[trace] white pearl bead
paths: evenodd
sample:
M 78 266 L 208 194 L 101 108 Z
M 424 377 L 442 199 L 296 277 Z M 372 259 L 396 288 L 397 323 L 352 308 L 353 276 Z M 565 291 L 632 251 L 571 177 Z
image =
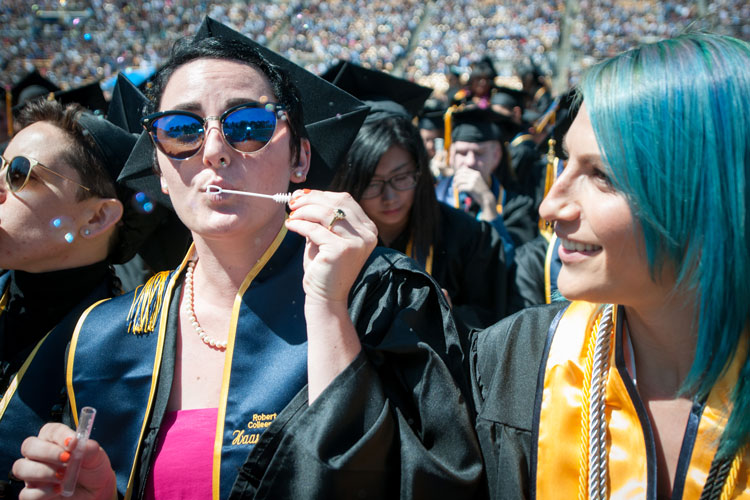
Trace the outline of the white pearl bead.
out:
M 195 265 L 195 261 L 189 261 L 185 273 L 184 293 L 185 299 L 185 310 L 187 313 L 189 321 L 201 340 L 208 346 L 221 350 L 225 350 L 227 346 L 227 341 L 219 341 L 209 336 L 200 325 L 195 314 L 193 296 L 193 272 Z

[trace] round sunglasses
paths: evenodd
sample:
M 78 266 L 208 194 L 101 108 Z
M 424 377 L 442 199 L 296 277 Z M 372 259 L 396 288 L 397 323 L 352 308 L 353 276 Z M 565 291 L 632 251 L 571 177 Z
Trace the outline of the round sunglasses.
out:
M 90 192 L 91 189 L 77 182 L 72 179 L 45 166 L 36 160 L 23 156 L 17 156 L 9 161 L 0 155 L 2 163 L 2 170 L 5 170 L 5 181 L 10 191 L 15 193 L 21 191 L 27 184 L 34 168 L 38 167 L 54 175 L 70 182 Z
M 161 111 L 142 118 L 142 124 L 159 150 L 172 159 L 181 160 L 189 159 L 200 151 L 205 141 L 208 120 L 218 120 L 223 138 L 230 147 L 241 153 L 252 153 L 261 150 L 271 139 L 275 131 L 278 119 L 286 119 L 284 106 L 276 103 L 247 102 L 227 109 L 219 116 L 208 116 L 204 118 L 188 111 L 176 110 Z

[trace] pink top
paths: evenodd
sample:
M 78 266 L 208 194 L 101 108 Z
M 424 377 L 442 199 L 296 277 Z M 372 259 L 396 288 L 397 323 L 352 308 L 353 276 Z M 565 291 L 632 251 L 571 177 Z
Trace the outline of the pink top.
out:
M 158 434 L 155 460 L 147 482 L 144 499 L 149 500 L 207 499 L 212 497 L 212 463 L 218 408 L 208 408 L 166 412 Z

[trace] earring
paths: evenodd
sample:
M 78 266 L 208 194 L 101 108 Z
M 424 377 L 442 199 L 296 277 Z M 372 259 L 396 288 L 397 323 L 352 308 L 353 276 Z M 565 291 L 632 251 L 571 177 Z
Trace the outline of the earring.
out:
M 301 170 L 296 170 L 294 174 L 295 178 L 300 179 L 302 179 L 304 175 Z
M 226 165 L 226 161 L 224 157 L 220 158 L 220 165 L 223 167 L 227 166 Z
M 82 230 L 84 236 L 89 236 L 91 233 L 90 229 L 86 228 Z

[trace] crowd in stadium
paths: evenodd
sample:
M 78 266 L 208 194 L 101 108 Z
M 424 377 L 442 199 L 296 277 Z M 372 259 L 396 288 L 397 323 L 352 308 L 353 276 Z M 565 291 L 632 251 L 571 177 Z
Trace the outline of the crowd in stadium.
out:
M 6 0 L 0 6 L 0 63 L 4 69 L 0 81 L 4 86 L 16 82 L 34 66 L 62 88 L 109 77 L 126 68 L 156 69 L 168 54 L 173 41 L 194 31 L 205 14 L 217 19 L 319 74 L 336 59 L 349 60 L 429 84 L 442 81 L 447 72 L 465 73 L 471 62 L 487 55 L 495 61 L 502 75 L 512 76 L 514 66 L 532 61 L 547 74 L 555 73 L 561 21 L 566 1 L 502 2 L 491 0 L 438 0 L 429 2 L 381 0 L 308 2 L 300 0 L 265 2 L 228 2 L 222 5 L 196 0 L 79 1 L 41 0 L 31 6 L 24 0 Z M 574 56 L 570 66 L 573 75 L 596 60 L 633 46 L 637 41 L 652 40 L 675 34 L 701 16 L 697 4 L 688 0 L 659 2 L 650 0 L 606 1 L 580 0 L 577 13 L 572 13 L 571 46 Z M 723 0 L 707 3 L 702 25 L 709 24 L 714 30 L 744 39 L 750 38 L 750 4 L 741 0 Z

